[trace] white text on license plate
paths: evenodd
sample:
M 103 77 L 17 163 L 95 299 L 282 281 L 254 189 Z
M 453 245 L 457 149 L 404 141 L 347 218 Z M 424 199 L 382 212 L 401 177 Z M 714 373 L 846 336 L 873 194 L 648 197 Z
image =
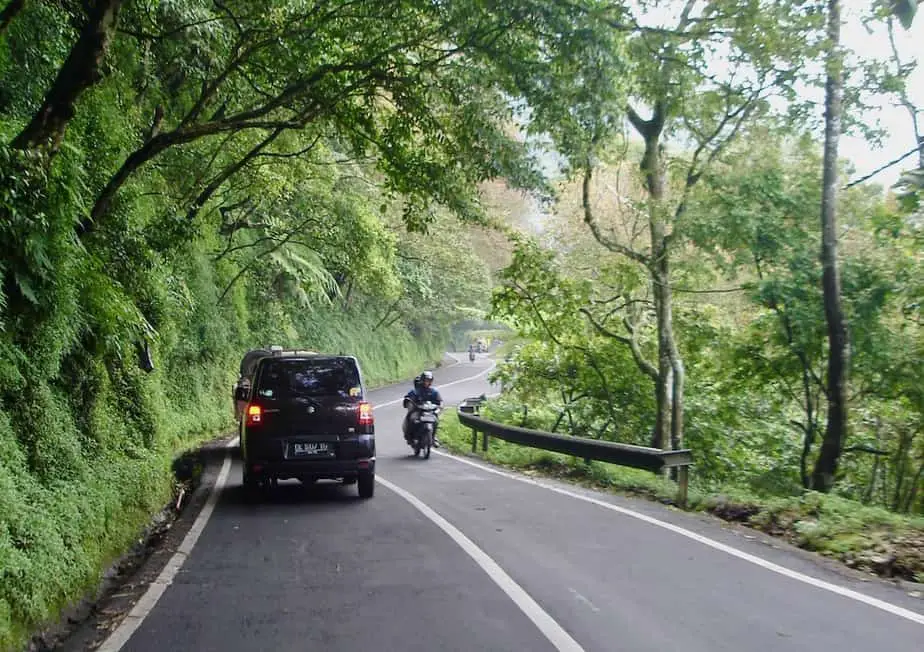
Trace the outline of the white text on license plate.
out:
M 310 442 L 306 443 L 292 443 L 292 449 L 294 455 L 309 455 L 325 453 L 329 453 L 329 444 L 322 442 Z

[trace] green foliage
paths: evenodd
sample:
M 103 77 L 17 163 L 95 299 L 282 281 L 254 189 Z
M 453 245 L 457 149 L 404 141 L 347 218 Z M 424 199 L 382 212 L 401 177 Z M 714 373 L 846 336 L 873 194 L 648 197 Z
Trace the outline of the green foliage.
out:
M 11 345 L 3 349 L 4 405 L 0 413 L 0 547 L 0 646 L 8 648 L 96 583 L 100 567 L 122 552 L 153 513 L 169 499 L 171 488 L 170 460 L 181 450 L 230 427 L 232 413 L 230 393 L 240 355 L 252 345 L 271 343 L 351 352 L 359 357 L 370 386 L 406 377 L 440 355 L 441 339 L 414 340 L 402 324 L 385 328 L 378 338 L 367 337 L 377 316 L 361 305 L 346 312 L 342 307 L 318 307 L 306 314 L 294 299 L 267 314 L 261 295 L 241 290 L 243 313 L 213 303 L 218 290 L 208 257 L 201 253 L 172 270 L 182 278 L 190 304 L 186 311 L 168 305 L 159 310 L 161 327 L 153 349 L 156 371 L 147 375 L 136 366 L 133 356 L 122 360 L 73 345 L 65 351 L 57 374 L 42 377 L 39 363 Z
M 917 9 L 917 0 L 889 0 L 888 4 L 889 8 L 899 19 L 905 29 L 910 29 Z
M 652 315 L 651 249 L 627 263 L 618 253 L 644 237 L 649 216 L 672 224 L 669 283 L 690 288 L 741 277 L 748 294 L 723 302 L 695 296 L 672 306 L 689 379 L 687 436 L 706 485 L 735 479 L 767 492 L 791 493 L 801 440 L 822 411 L 817 379 L 823 352 L 812 222 L 805 218 L 819 191 L 810 145 L 742 164 L 748 152 L 725 150 L 748 119 L 767 114 L 770 91 L 792 96 L 797 68 L 820 47 L 815 4 L 711 2 L 666 30 L 646 24 L 647 11 L 667 3 L 644 0 L 637 15 L 609 2 L 337 0 L 318 7 L 294 0 L 269 0 L 253 13 L 251 1 L 125 3 L 102 59 L 79 80 L 58 75 L 89 15 L 87 3 L 28 2 L 0 35 L 0 478 L 0 645 L 11 646 L 89 586 L 169 493 L 171 455 L 229 426 L 230 388 L 242 352 L 271 343 L 356 353 L 371 385 L 406 376 L 441 351 L 455 322 L 471 336 L 485 316 L 512 327 L 510 356 L 496 372 L 508 395 L 489 409 L 534 426 L 648 444 L 655 403 L 651 371 L 660 346 Z M 896 211 L 861 191 L 844 200 L 854 230 L 843 280 L 856 333 L 856 391 L 863 404 L 855 447 L 895 449 L 888 459 L 860 455 L 845 462 L 844 493 L 914 512 L 924 505 L 914 461 L 921 459 L 922 354 L 919 238 Z M 630 101 L 655 108 L 666 143 L 693 143 L 695 151 L 664 159 L 673 218 L 649 201 L 631 202 L 625 237 L 602 254 L 579 237 L 555 255 L 521 237 L 488 305 L 492 271 L 501 266 L 471 224 L 491 224 L 478 189 L 487 181 L 553 194 L 521 132 L 552 139 L 572 172 L 612 157 Z M 500 458 L 588 475 L 597 482 L 664 491 L 652 478 L 498 446 Z M 36 138 L 20 139 L 45 99 L 56 101 Z M 715 77 L 705 64 L 718 51 L 734 63 L 734 75 Z M 149 348 L 155 369 L 143 372 L 137 355 Z M 792 390 L 807 374 L 811 391 L 793 400 Z M 911 208 L 918 197 L 912 182 L 900 199 Z M 722 174 L 705 174 L 725 157 Z
M 17 136 L 42 104 L 88 15 L 80 3 L 28 3 L 0 35 L 0 288 L 0 648 L 12 647 L 96 582 L 100 569 L 128 546 L 144 522 L 170 496 L 172 455 L 230 427 L 230 392 L 241 354 L 251 347 L 277 344 L 356 354 L 370 386 L 407 377 L 442 354 L 452 322 L 484 316 L 491 278 L 487 264 L 472 251 L 473 233 L 454 218 L 485 221 L 477 184 L 503 175 L 516 188 L 542 185 L 532 159 L 510 132 L 513 57 L 545 51 L 537 30 L 544 25 L 566 26 L 567 7 L 547 13 L 542 3 L 525 1 L 503 6 L 478 3 L 332 2 L 322 12 L 298 2 L 275 0 L 254 13 L 249 2 L 189 2 L 125 3 L 98 73 L 61 110 L 66 127 L 51 134 L 50 150 L 16 149 Z M 139 353 L 148 347 L 155 365 L 149 373 L 139 367 Z
M 674 252 L 674 322 L 685 363 L 685 446 L 693 451 L 700 485 L 716 489 L 732 483 L 764 495 L 799 496 L 813 464 L 826 416 L 826 328 L 822 304 L 817 211 L 820 199 L 820 153 L 808 138 L 796 139 L 768 124 L 752 126 L 704 176 L 675 224 L 690 240 Z M 582 226 L 564 211 L 552 224 L 555 252 L 527 239 L 517 243 L 511 265 L 499 274 L 502 285 L 495 290 L 492 316 L 513 326 L 520 341 L 495 372 L 504 389 L 505 420 L 537 427 L 648 445 L 654 410 L 651 379 L 641 371 L 630 346 L 634 338 L 641 359 L 656 362 L 656 340 L 644 273 L 617 255 L 603 254 Z M 921 511 L 921 394 L 919 387 L 921 340 L 921 269 L 916 226 L 873 190 L 860 187 L 841 195 L 841 220 L 849 229 L 841 239 L 843 300 L 852 327 L 851 434 L 847 440 L 837 490 L 843 496 L 901 511 Z M 713 287 L 734 289 L 712 294 Z
M 548 428 L 567 427 L 576 434 L 635 443 L 649 443 L 651 426 L 646 419 L 653 409 L 651 384 L 640 378 L 632 354 L 624 342 L 591 329 L 580 312 L 590 305 L 591 280 L 569 277 L 555 256 L 530 239 L 520 239 L 516 245 L 512 264 L 501 273 L 502 285 L 495 289 L 491 317 L 510 324 L 527 342 L 499 366 L 495 375 L 512 401 L 531 406 L 546 406 L 550 417 L 541 423 Z

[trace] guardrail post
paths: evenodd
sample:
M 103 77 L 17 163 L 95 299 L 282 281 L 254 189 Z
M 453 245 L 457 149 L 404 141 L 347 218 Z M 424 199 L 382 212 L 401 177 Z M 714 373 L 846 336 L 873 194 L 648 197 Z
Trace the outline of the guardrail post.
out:
M 483 432 L 482 446 L 482 450 L 483 452 L 487 452 L 488 451 L 489 441 L 489 435 L 487 431 Z
M 473 427 L 472 431 L 471 450 L 473 453 L 477 451 L 477 446 L 478 432 Z
M 678 469 L 678 504 L 682 509 L 686 509 L 688 498 L 688 490 L 689 470 L 689 466 L 680 466 Z

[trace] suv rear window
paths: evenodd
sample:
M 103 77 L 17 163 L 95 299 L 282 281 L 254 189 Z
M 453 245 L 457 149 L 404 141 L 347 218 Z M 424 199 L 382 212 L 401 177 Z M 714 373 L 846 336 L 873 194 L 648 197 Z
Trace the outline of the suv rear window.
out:
M 345 398 L 352 397 L 361 397 L 362 392 L 358 368 L 353 360 L 348 358 L 324 358 L 320 359 L 272 359 L 263 361 L 256 395 L 265 399 L 281 399 L 301 397 L 320 397 L 337 396 Z

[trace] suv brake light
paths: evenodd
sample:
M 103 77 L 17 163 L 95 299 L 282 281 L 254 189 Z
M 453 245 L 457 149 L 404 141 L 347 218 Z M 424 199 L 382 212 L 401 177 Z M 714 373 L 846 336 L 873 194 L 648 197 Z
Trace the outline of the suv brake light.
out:
M 373 425 L 374 420 L 371 403 L 365 402 L 361 402 L 359 405 L 358 419 L 359 425 Z
M 261 406 L 256 404 L 248 404 L 246 411 L 246 416 L 245 425 L 249 427 L 259 425 L 262 423 L 262 419 L 263 411 Z

